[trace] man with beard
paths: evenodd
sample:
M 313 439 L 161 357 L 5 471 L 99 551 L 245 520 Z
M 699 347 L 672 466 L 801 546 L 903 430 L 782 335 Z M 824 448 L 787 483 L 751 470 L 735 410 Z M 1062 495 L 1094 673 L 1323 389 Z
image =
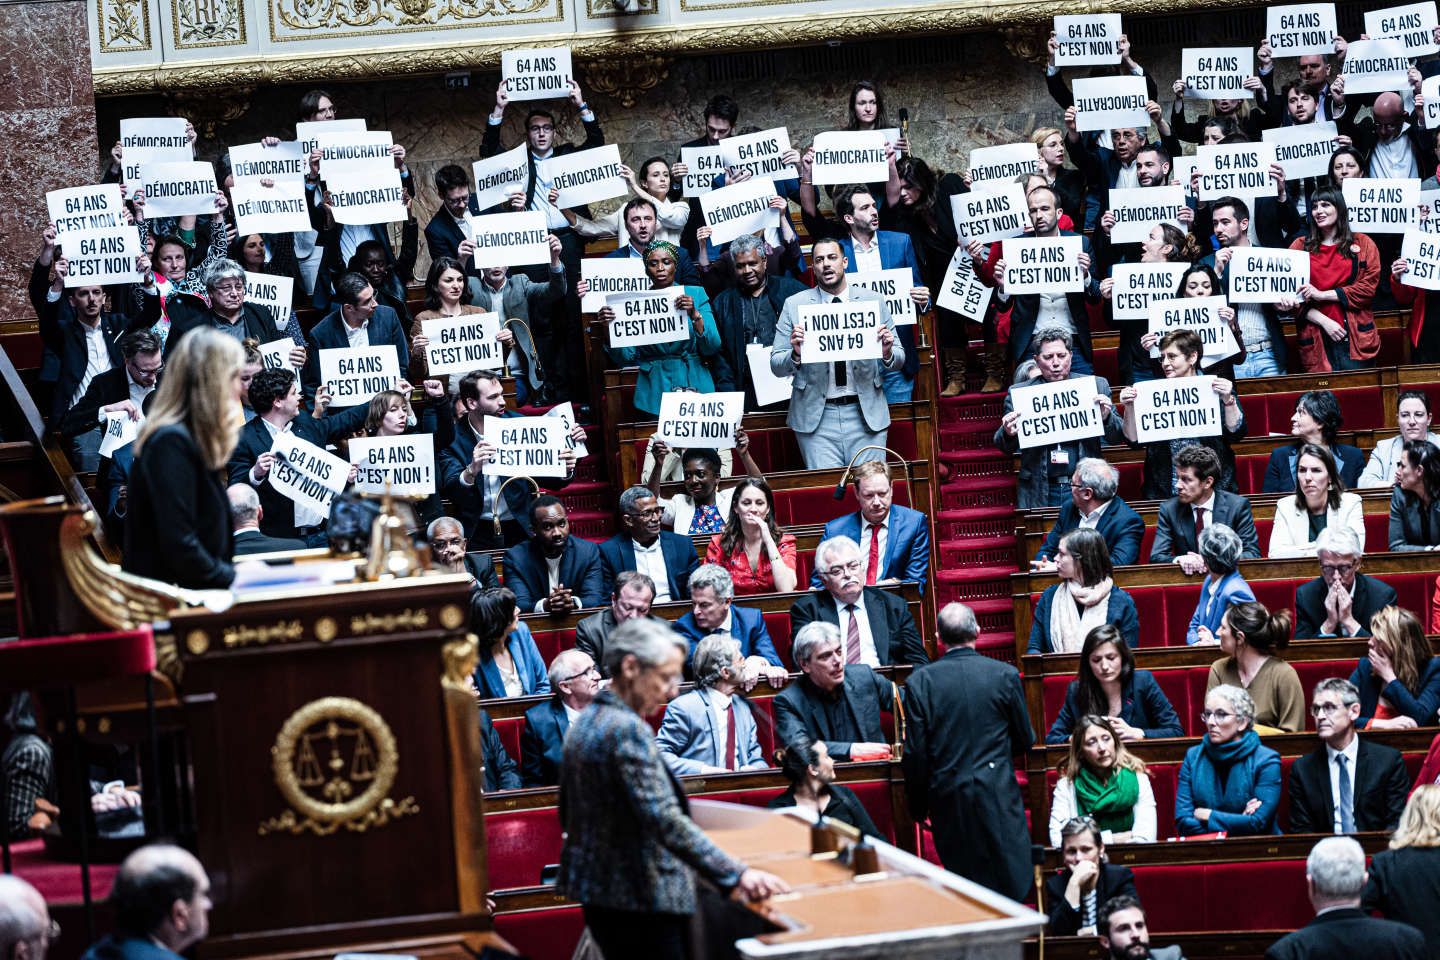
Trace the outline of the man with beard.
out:
M 606 258 L 638 258 L 643 261 L 645 249 L 655 237 L 658 224 L 658 215 L 654 202 L 644 197 L 634 197 L 623 208 L 622 216 L 627 242 L 608 254 Z M 684 248 L 678 250 L 674 283 L 681 285 L 702 286 L 702 280 L 694 261 Z M 582 296 L 588 291 L 588 287 L 577 287 L 577 293 Z
M 765 242 L 756 235 L 741 235 L 730 244 L 729 255 L 734 269 L 735 285 L 722 291 L 711 299 L 711 308 L 721 340 L 721 349 L 711 360 L 716 392 L 744 391 L 746 412 L 782 408 L 787 401 L 780 401 L 763 408 L 757 400 L 746 349 L 752 344 L 768 346 L 773 343 L 775 327 L 786 300 L 805 289 L 801 283 L 786 275 L 769 276 Z
M 504 553 L 504 582 L 514 591 L 519 609 L 525 612 L 567 614 L 584 607 L 598 607 L 604 603 L 603 564 L 599 548 L 586 539 L 570 536 L 566 508 L 557 497 L 546 495 L 533 500 L 529 512 L 532 533 L 529 541 L 512 547 Z
M 1110 960 L 1185 960 L 1179 946 L 1160 947 L 1152 950 L 1144 911 L 1139 901 L 1131 896 L 1118 896 L 1107 901 L 1098 917 L 1098 935 L 1101 949 Z

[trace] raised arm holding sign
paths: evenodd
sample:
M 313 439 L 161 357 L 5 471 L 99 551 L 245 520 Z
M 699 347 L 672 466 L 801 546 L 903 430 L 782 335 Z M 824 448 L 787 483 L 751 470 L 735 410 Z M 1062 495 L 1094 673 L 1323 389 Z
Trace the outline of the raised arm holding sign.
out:
M 355 487 L 359 492 L 390 493 L 401 496 L 428 496 L 437 493 L 433 434 L 416 434 L 410 435 L 351 439 L 348 444 L 349 460 L 358 467 Z
M 1135 76 L 1117 77 L 1077 78 L 1073 83 L 1076 129 L 1082 132 L 1095 130 L 1106 131 L 1121 127 L 1148 129 L 1151 118 L 1146 108 L 1150 99 L 1144 78 Z
M 123 216 L 124 203 L 119 185 L 114 183 L 69 188 L 46 192 L 47 208 L 50 220 L 56 227 L 57 243 L 65 243 L 65 233 L 110 229 L 126 226 Z
M 1254 56 L 1249 47 L 1226 47 L 1222 48 L 1186 48 L 1182 51 L 1181 76 L 1185 86 L 1185 95 L 1200 99 L 1248 99 L 1253 94 L 1243 86 L 1246 78 L 1254 74 Z
M 298 505 L 323 516 L 328 516 L 333 498 L 344 489 L 350 475 L 350 464 L 291 432 L 276 433 L 271 451 L 275 456 L 267 478 L 272 487 Z
M 1440 290 L 1440 235 L 1413 230 L 1406 232 L 1403 239 L 1400 258 L 1391 269 L 1399 281 L 1410 287 L 1431 291 Z
M 813 145 L 812 182 L 817 185 L 885 182 L 889 177 L 883 134 L 877 130 L 865 131 L 834 131 L 817 134 Z
M 152 163 L 177 163 L 193 161 L 193 147 L 187 132 L 187 120 L 179 117 L 159 118 L 125 118 L 120 121 L 120 137 L 122 153 L 122 181 L 133 189 L 142 181 L 141 166 Z
M 477 269 L 505 266 L 525 266 L 550 262 L 551 256 L 545 214 L 537 211 L 525 211 L 475 216 L 466 214 L 474 249 L 474 261 Z
M 1267 8 L 1267 40 L 1274 57 L 1297 57 L 1309 55 L 1326 55 L 1335 53 L 1335 39 L 1338 34 L 1335 4 L 1331 2 L 1274 6 Z
M 67 233 L 61 252 L 68 264 L 64 282 L 65 287 L 101 285 L 138 282 L 141 278 L 137 263 L 142 251 L 137 231 L 131 226 Z
M 1400 40 L 1409 56 L 1420 57 L 1440 52 L 1440 45 L 1436 44 L 1434 36 L 1437 25 L 1437 5 L 1435 0 L 1420 2 L 1365 12 L 1365 34 L 1372 38 L 1395 38 Z
M 1316 120 L 1310 123 L 1278 127 L 1262 130 L 1263 141 L 1275 147 L 1276 160 L 1282 167 L 1287 179 L 1298 179 L 1328 175 L 1331 156 L 1338 145 L 1338 131 L 1334 121 Z
M 958 233 L 963 240 L 987 243 L 1023 235 L 1027 225 L 1027 204 L 1023 186 L 1016 182 L 993 191 L 985 190 L 951 196 L 951 207 Z
M 1012 183 L 1020 176 L 1039 172 L 1040 166 L 1039 147 L 1033 143 L 1023 142 L 976 148 L 969 154 L 969 170 L 971 189 L 985 189 L 993 186 L 999 190 Z
M 287 329 L 292 311 L 294 279 L 292 277 L 253 273 L 245 271 L 245 302 L 254 305 L 270 317 L 275 329 L 282 331 Z
M 1056 44 L 1054 62 L 1057 67 L 1119 64 L 1121 60 L 1119 42 L 1122 31 L 1122 16 L 1118 14 L 1056 15 L 1053 22 Z
M 1310 256 L 1303 250 L 1285 250 L 1249 247 L 1235 247 L 1232 253 L 1227 273 L 1230 303 L 1275 303 L 1296 297 L 1300 288 L 1309 282 Z
M 511 101 L 562 99 L 569 96 L 569 85 L 573 75 L 571 52 L 568 47 L 503 50 L 501 63 L 502 83 Z
M 740 235 L 779 226 L 779 211 L 770 206 L 770 201 L 776 194 L 774 181 L 762 175 L 712 191 L 700 198 L 701 210 L 707 225 L 711 227 L 711 243 L 726 244 Z
M 1033 293 L 1082 293 L 1088 284 L 1086 271 L 1080 264 L 1083 238 L 1076 236 L 1061 236 L 1052 238 L 1013 238 L 1002 241 L 1002 258 L 1005 262 L 1004 289 L 1011 296 Z
M 1127 424 L 1133 415 L 1137 443 L 1163 442 L 1179 439 L 1219 436 L 1222 432 L 1221 402 L 1214 389 L 1214 378 L 1208 375 L 1144 381 L 1125 391 L 1134 393 L 1126 414 Z
M 307 194 L 303 181 L 285 180 L 268 187 L 253 179 L 235 183 L 230 192 L 234 208 L 237 232 L 242 236 L 254 234 L 303 232 L 311 228 Z
M 1409 90 L 1408 72 L 1410 68 L 1410 55 L 1403 41 L 1395 38 L 1357 40 L 1349 46 L 1344 63 L 1344 90 L 1347 95 Z
M 147 219 L 214 213 L 217 190 L 213 166 L 209 162 L 186 161 L 174 163 L 146 163 L 140 168 L 145 197 L 144 214 Z
M 498 313 L 486 312 L 454 317 L 445 317 L 422 320 L 422 330 L 427 340 L 427 368 L 429 376 L 467 373 L 473 370 L 490 370 L 504 368 L 504 351 L 497 338 L 500 330 Z
M 1374 234 L 1403 234 L 1418 222 L 1418 210 L 1420 181 L 1414 178 L 1395 179 L 1348 178 L 1342 182 L 1342 193 L 1348 212 L 1351 229 L 1357 233 Z
M 299 142 L 281 142 L 270 146 L 260 143 L 237 145 L 229 149 L 231 173 L 235 185 L 251 181 L 266 179 L 279 183 L 285 181 L 302 182 L 308 170 L 308 157 L 303 153 Z

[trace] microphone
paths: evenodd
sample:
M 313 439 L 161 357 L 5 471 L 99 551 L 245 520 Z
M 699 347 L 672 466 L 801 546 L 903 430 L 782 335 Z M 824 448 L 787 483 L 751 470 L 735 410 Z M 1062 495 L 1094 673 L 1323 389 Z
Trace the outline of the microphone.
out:
M 907 481 L 907 488 L 913 498 L 913 490 L 910 490 L 911 472 L 909 463 L 895 451 L 887 447 L 876 445 L 868 445 L 858 450 L 846 466 L 832 494 L 834 500 L 840 501 L 844 499 L 846 487 L 852 470 L 862 454 L 871 450 L 877 450 L 890 454 L 901 465 Z
M 909 113 L 907 108 L 901 107 L 898 112 L 898 116 L 900 125 L 901 137 L 908 142 Z

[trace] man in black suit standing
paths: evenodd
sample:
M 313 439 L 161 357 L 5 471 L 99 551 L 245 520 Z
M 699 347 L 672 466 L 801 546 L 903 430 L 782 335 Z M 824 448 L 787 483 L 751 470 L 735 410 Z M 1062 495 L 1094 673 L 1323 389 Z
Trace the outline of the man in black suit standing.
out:
M 824 589 L 806 594 L 793 603 L 790 612 L 792 630 L 797 632 L 810 622 L 821 621 L 837 626 L 842 638 L 844 659 L 848 664 L 861 663 L 871 667 L 904 663 L 921 665 L 930 661 L 908 607 L 900 597 L 879 588 L 864 586 L 863 567 L 858 546 L 851 538 L 840 536 L 824 540 L 817 546 L 815 563 Z
M 511 547 L 503 554 L 504 583 L 515 593 L 519 609 L 523 612 L 566 614 L 585 607 L 597 607 L 604 603 L 603 564 L 599 549 L 589 540 L 570 536 L 566 509 L 558 498 L 547 494 L 534 500 L 530 507 L 532 535 L 529 541 Z
M 552 694 L 551 699 L 530 708 L 525 712 L 520 742 L 522 782 L 525 787 L 551 786 L 559 783 L 564 737 L 570 725 L 594 699 L 600 688 L 601 676 L 594 660 L 586 653 L 577 649 L 568 649 L 559 653 L 551 663 L 548 672 Z
M 632 619 L 648 619 L 659 624 L 669 626 L 667 621 L 650 613 L 655 594 L 655 584 L 646 574 L 633 570 L 620 572 L 615 578 L 608 607 L 579 621 L 576 627 L 576 649 L 589 655 L 604 677 L 608 676 L 604 666 L 604 650 L 609 637 L 620 624 Z
M 824 740 L 830 756 L 838 761 L 887 758 L 891 754 L 881 723 L 881 711 L 892 709 L 896 687 L 863 664 L 846 662 L 838 629 L 831 623 L 813 622 L 796 631 L 791 652 L 803 676 L 776 695 L 773 704 L 778 743 L 786 745 Z
M 297 538 L 280 538 L 265 536 L 260 527 L 263 511 L 257 491 L 247 483 L 234 483 L 227 490 L 232 523 L 234 551 L 236 557 L 253 554 L 305 549 L 308 544 Z
M 467 213 L 478 216 L 481 212 L 472 192 L 469 174 L 459 165 L 450 164 L 442 167 L 435 173 L 435 182 L 442 204 L 425 228 L 424 232 L 431 261 L 444 257 L 459 259 L 459 245 L 468 238 L 465 217 Z M 472 275 L 478 275 L 471 257 L 465 271 Z
M 335 286 L 335 296 L 338 306 L 314 327 L 309 334 L 309 346 L 302 373 L 306 396 L 312 395 L 320 383 L 320 350 L 325 349 L 390 345 L 396 350 L 399 371 L 403 376 L 409 365 L 409 348 L 406 334 L 394 309 L 379 304 L 373 287 L 363 274 L 351 271 L 341 275 Z
M 1198 536 L 1203 529 L 1213 524 L 1226 524 L 1239 536 L 1243 545 L 1242 559 L 1255 559 L 1261 557 L 1249 499 L 1217 488 L 1222 472 L 1221 460 L 1212 449 L 1198 444 L 1192 444 L 1181 448 L 1174 456 L 1178 494 L 1160 506 L 1156 533 L 1148 562 L 1154 564 L 1175 562 L 1188 575 L 1205 574 L 1206 568 L 1198 550 Z
M 1137 563 L 1145 527 L 1144 520 L 1122 499 L 1117 496 L 1119 476 L 1115 468 L 1101 457 L 1087 457 L 1078 462 L 1070 481 L 1071 500 L 1061 508 L 1055 523 L 1031 564 L 1033 571 L 1053 571 L 1061 537 L 1082 526 L 1096 529 L 1105 540 L 1110 552 L 1112 564 L 1117 566 Z
M 910 810 L 917 824 L 930 820 L 936 849 L 945 868 L 1013 899 L 1022 901 L 1032 886 L 1030 843 L 1022 796 L 1016 782 L 1012 758 L 1026 752 L 1035 741 L 1017 669 L 979 654 L 974 647 L 980 631 L 972 610 L 957 602 L 942 607 L 937 618 L 937 635 L 946 652 L 939 660 L 914 672 L 906 683 L 906 746 L 903 761 Z
M 1359 831 L 1374 832 L 1395 830 L 1404 809 L 1411 784 L 1401 754 L 1396 749 L 1361 738 L 1355 728 L 1361 711 L 1358 689 L 1348 681 L 1337 677 L 1320 681 L 1312 693 L 1312 711 L 1323 747 L 1293 762 L 1289 779 L 1289 832 L 1350 834 Z
M 1370 636 L 1370 619 L 1376 612 L 1397 602 L 1397 592 L 1388 584 L 1360 573 L 1363 562 L 1363 547 L 1352 530 L 1343 526 L 1333 526 L 1321 531 L 1315 540 L 1321 576 L 1301 586 L 1296 593 L 1294 639 Z
M 1425 960 L 1426 950 L 1423 935 L 1413 927 L 1393 921 L 1371 917 L 1359 908 L 1367 876 L 1364 849 L 1351 837 L 1327 837 L 1316 843 L 1306 861 L 1307 892 L 1316 914 L 1309 924 L 1274 943 L 1265 953 L 1266 960 L 1352 960 L 1357 957 L 1373 960 Z

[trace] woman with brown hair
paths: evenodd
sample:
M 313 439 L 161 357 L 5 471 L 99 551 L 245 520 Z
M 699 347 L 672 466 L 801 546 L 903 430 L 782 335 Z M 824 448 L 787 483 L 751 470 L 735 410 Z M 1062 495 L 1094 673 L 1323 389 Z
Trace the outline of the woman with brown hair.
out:
M 1223 657 L 1212 664 L 1207 682 L 1207 690 L 1223 685 L 1237 687 L 1246 692 L 1253 701 L 1253 724 L 1259 733 L 1297 732 L 1305 729 L 1306 697 L 1296 670 L 1277 655 L 1290 644 L 1292 617 L 1290 610 L 1269 611 L 1257 601 L 1231 605 L 1222 619 L 1218 635 Z
M 1112 581 L 1113 570 L 1107 545 L 1102 535 L 1092 528 L 1080 528 L 1061 537 L 1056 556 L 1056 572 L 1062 582 L 1046 589 L 1035 606 L 1028 653 L 1064 653 L 1079 651 L 1086 637 L 1094 628 L 1106 623 L 1114 624 L 1127 645 L 1133 647 L 1138 644 L 1139 622 L 1133 599 Z
M 1156 841 L 1157 819 L 1154 795 L 1145 763 L 1129 752 L 1109 720 L 1103 716 L 1088 713 L 1077 723 L 1069 741 L 1068 755 L 1056 766 L 1059 778 L 1054 789 L 1050 808 L 1049 835 L 1052 846 L 1060 846 L 1062 826 L 1074 817 L 1087 816 L 1097 822 L 1103 843 L 1147 843 Z
M 1435 724 L 1437 711 L 1440 707 L 1440 657 L 1433 656 L 1419 619 L 1410 612 L 1394 605 L 1381 608 L 1371 619 L 1367 656 L 1360 659 L 1349 679 L 1361 693 L 1361 725 L 1371 729 L 1408 729 Z
M 1311 195 L 1309 209 L 1311 224 L 1309 236 L 1296 239 L 1289 249 L 1307 251 L 1310 260 L 1309 281 L 1299 288 L 1296 297 L 1279 300 L 1277 310 L 1295 316 L 1298 332 L 1298 348 L 1304 372 L 1371 368 L 1381 345 L 1371 308 L 1380 277 L 1380 254 L 1374 242 L 1364 234 L 1352 232 L 1348 220 L 1348 210 L 1340 188 L 1320 188 Z

